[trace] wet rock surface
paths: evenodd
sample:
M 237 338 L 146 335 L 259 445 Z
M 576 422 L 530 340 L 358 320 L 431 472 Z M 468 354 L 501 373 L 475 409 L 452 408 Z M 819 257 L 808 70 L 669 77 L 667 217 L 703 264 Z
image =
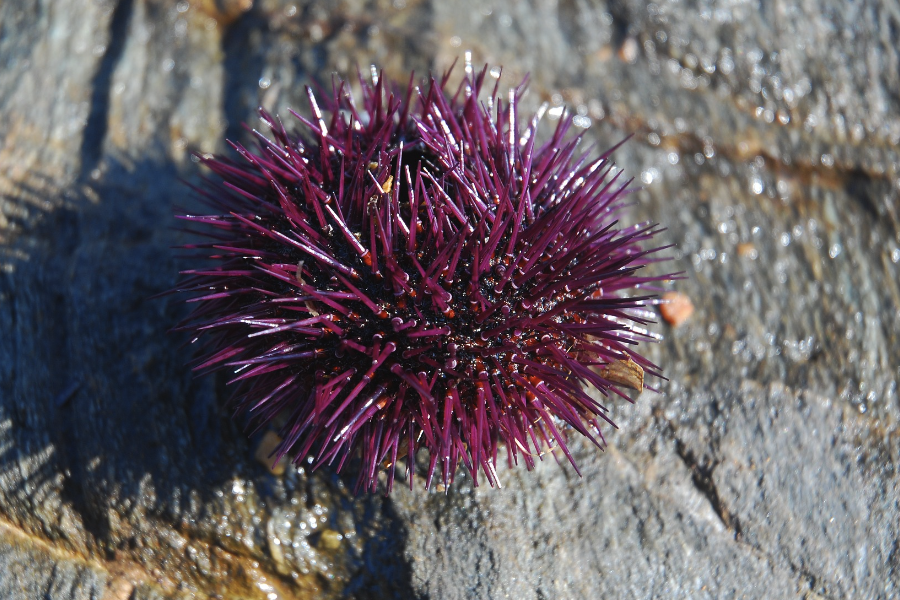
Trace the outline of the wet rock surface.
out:
M 900 346 L 900 84 L 897 53 L 900 16 L 881 3 L 661 3 L 347 1 L 343 2 L 76 0 L 64 3 L 14 0 L 0 4 L 0 595 L 6 598 L 463 598 L 729 597 L 890 598 L 899 592 L 898 390 Z M 501 470 L 502 490 L 473 489 L 465 476 L 447 493 L 399 488 L 390 496 L 354 497 L 343 477 L 292 468 L 277 476 L 253 457 L 263 435 L 247 439 L 221 407 L 228 392 L 220 382 L 190 377 L 184 340 L 164 332 L 185 313 L 177 298 L 149 299 L 172 285 L 179 267 L 169 247 L 183 240 L 170 215 L 190 201 L 180 180 L 200 176 L 190 152 L 225 151 L 224 138 L 247 139 L 240 122 L 255 124 L 254 108 L 305 107 L 303 84 L 376 63 L 393 79 L 442 70 L 468 49 L 475 64 L 504 65 L 504 83 L 532 76 L 527 105 L 569 106 L 589 139 L 607 147 L 634 132 L 615 158 L 642 185 L 632 218 L 660 221 L 686 279 L 674 285 L 696 308 L 685 324 L 656 326 L 666 339 L 649 352 L 670 378 L 654 393 L 610 406 L 620 429 L 610 433 L 607 453 L 574 441 L 583 478 L 548 457 L 534 472 Z

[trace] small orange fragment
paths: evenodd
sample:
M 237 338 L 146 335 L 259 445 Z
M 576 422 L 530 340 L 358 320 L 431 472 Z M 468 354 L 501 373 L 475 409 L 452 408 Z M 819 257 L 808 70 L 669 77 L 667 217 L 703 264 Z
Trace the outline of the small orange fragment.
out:
M 746 242 L 744 243 L 739 243 L 736 248 L 737 253 L 740 257 L 744 258 L 748 258 L 754 261 L 758 256 L 758 251 L 753 243 Z
M 665 321 L 674 327 L 678 327 L 688 319 L 694 312 L 694 306 L 689 297 L 679 292 L 666 292 L 662 297 L 665 302 L 659 305 L 661 315 Z

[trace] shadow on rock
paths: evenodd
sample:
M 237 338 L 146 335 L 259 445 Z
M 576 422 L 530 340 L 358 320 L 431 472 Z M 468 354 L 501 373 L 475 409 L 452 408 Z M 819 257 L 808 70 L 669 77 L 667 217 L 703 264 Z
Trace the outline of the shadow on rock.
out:
M 188 310 L 178 296 L 153 297 L 174 286 L 181 267 L 170 247 L 183 243 L 186 235 L 176 229 L 173 204 L 194 208 L 177 168 L 169 162 L 104 164 L 76 199 L 44 216 L 33 229 L 31 253 L 0 279 L 3 368 L 0 372 L 0 443 L 0 511 L 20 530 L 59 548 L 112 565 L 126 565 L 149 585 L 165 593 L 182 586 L 202 592 L 261 596 L 265 584 L 288 595 L 316 593 L 322 597 L 410 598 L 409 568 L 402 559 L 406 535 L 388 500 L 380 496 L 353 496 L 354 472 L 340 477 L 325 469 L 312 474 L 294 467 L 277 477 L 253 457 L 261 436 L 248 437 L 230 417 L 224 378 L 195 378 L 187 365 L 192 356 L 189 339 L 167 332 Z

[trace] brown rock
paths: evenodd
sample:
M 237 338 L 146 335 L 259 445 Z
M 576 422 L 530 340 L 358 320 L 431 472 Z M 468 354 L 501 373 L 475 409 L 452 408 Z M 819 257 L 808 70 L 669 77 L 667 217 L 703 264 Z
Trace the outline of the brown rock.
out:
M 899 356 L 897 266 L 885 251 L 900 229 L 896 187 L 900 114 L 900 85 L 898 44 L 889 43 L 892 4 L 813 0 L 762 9 L 738 3 L 711 19 L 697 3 L 589 2 L 356 1 L 300 0 L 70 0 L 54 3 L 16 0 L 0 3 L 0 448 L 0 599 L 78 600 L 129 594 L 134 600 L 226 597 L 375 598 L 654 598 L 676 589 L 684 596 L 889 598 L 897 596 L 898 397 L 894 356 Z M 228 419 L 227 394 L 212 378 L 191 379 L 183 339 L 165 332 L 184 315 L 180 300 L 148 298 L 172 286 L 178 269 L 169 247 L 186 241 L 172 230 L 174 206 L 190 201 L 180 180 L 200 175 L 190 151 L 227 151 L 224 137 L 248 142 L 259 103 L 280 114 L 306 106 L 303 84 L 330 85 L 332 70 L 347 77 L 375 62 L 395 79 L 442 70 L 470 48 L 476 69 L 483 60 L 504 68 L 501 89 L 530 72 L 525 112 L 555 94 L 595 119 L 584 140 L 603 148 L 637 132 L 613 157 L 629 178 L 663 165 L 622 220 L 652 219 L 668 226 L 658 243 L 674 243 L 699 262 L 674 260 L 670 269 L 687 271 L 678 288 L 710 325 L 666 338 L 650 352 L 670 383 L 645 375 L 663 394 L 645 394 L 637 407 L 609 405 L 622 429 L 608 432 L 612 452 L 600 453 L 573 434 L 570 444 L 584 479 L 550 463 L 532 471 L 499 469 L 503 490 L 477 489 L 461 473 L 447 494 L 397 484 L 389 501 L 378 494 L 353 496 L 353 472 L 287 470 L 277 479 L 255 465 L 245 434 Z M 343 533 L 338 549 L 312 541 L 325 529 Z M 753 248 L 764 252 L 767 263 L 751 262 Z

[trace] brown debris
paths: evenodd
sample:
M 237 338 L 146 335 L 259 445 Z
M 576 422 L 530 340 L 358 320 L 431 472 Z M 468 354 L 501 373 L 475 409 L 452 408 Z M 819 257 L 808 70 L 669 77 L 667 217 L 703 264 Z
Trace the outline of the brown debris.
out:
M 265 433 L 254 455 L 255 459 L 262 464 L 274 475 L 279 476 L 283 474 L 285 470 L 286 458 L 282 457 L 278 462 L 273 464 L 273 459 L 271 455 L 282 440 L 275 432 L 270 430 Z
M 666 322 L 674 327 L 678 327 L 688 319 L 694 313 L 694 306 L 689 297 L 679 292 L 667 292 L 661 297 L 665 302 L 659 305 L 660 314 Z
M 744 243 L 739 243 L 736 248 L 737 253 L 738 257 L 747 258 L 754 260 L 758 257 L 758 251 L 753 243 L 746 242 Z
M 325 549 L 332 550 L 336 550 L 340 548 L 343 537 L 340 533 L 331 529 L 324 529 L 321 534 L 318 545 Z
M 615 384 L 619 385 L 639 391 L 643 391 L 643 381 L 644 369 L 629 357 L 625 360 L 616 360 L 600 369 L 600 375 L 604 378 Z
M 198 5 L 200 11 L 215 19 L 221 26 L 227 26 L 233 23 L 241 16 L 252 8 L 253 4 L 253 0 L 201 0 Z

